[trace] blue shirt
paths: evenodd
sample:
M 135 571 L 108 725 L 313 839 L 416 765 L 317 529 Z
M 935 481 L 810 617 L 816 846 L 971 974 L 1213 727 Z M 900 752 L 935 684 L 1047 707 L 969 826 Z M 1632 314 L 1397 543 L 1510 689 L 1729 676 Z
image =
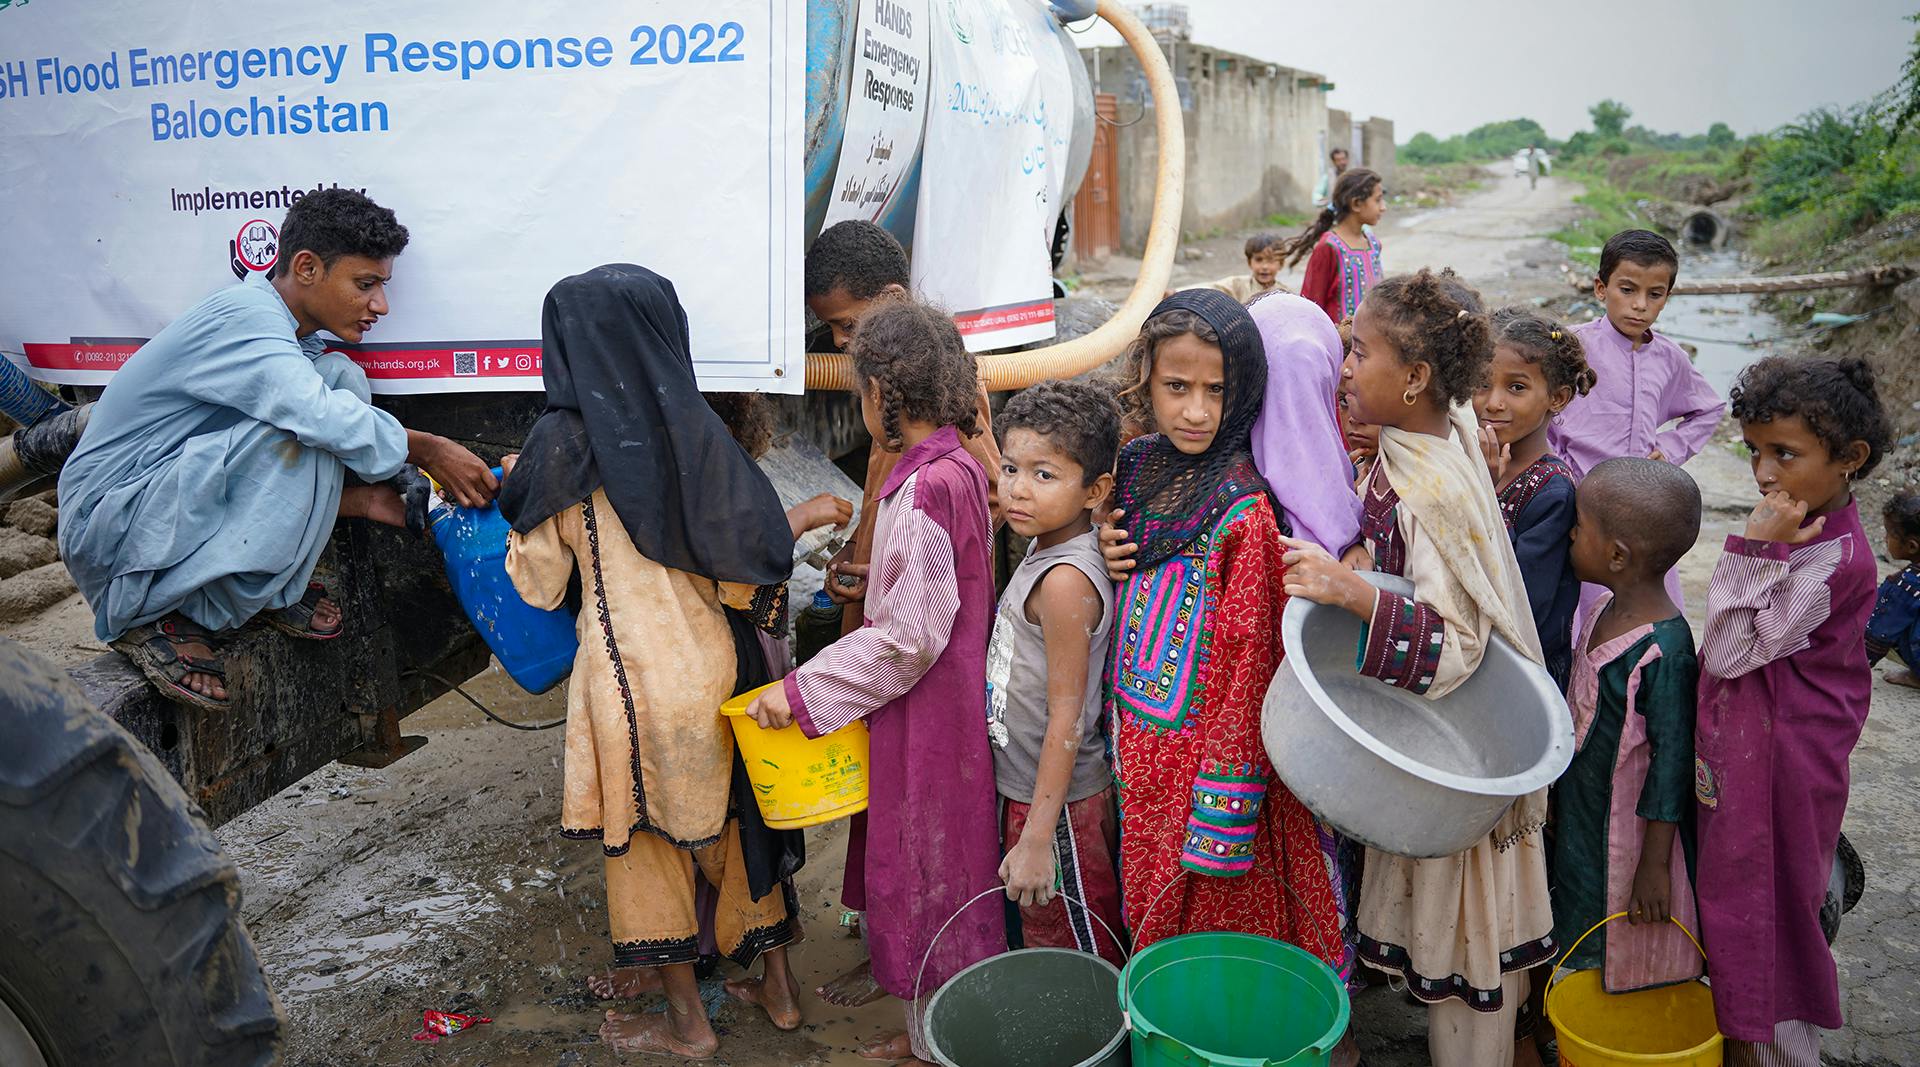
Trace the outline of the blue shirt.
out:
M 296 338 L 296 320 L 278 293 L 262 278 L 220 289 L 170 324 L 134 354 L 108 385 L 59 481 L 62 557 L 96 614 L 96 631 L 104 641 L 177 609 L 210 630 L 239 626 L 262 608 L 287 606 L 299 599 L 335 520 L 345 468 L 371 482 L 392 478 L 408 458 L 406 431 L 392 415 L 371 406 L 364 372 L 317 337 Z

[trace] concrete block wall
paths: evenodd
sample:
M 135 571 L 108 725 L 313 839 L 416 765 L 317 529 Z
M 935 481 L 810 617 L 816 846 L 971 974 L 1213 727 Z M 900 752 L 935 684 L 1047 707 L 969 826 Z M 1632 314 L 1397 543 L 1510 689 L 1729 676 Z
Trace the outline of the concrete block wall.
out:
M 1389 118 L 1375 117 L 1363 122 L 1361 135 L 1364 152 L 1365 165 L 1381 174 L 1390 189 L 1394 180 L 1396 164 L 1396 149 L 1394 137 L 1394 123 Z
M 1321 145 L 1349 144 L 1356 128 L 1347 114 L 1328 109 L 1323 76 L 1188 40 L 1164 43 L 1180 89 L 1186 138 L 1187 185 L 1181 226 L 1188 233 L 1248 226 L 1276 212 L 1307 213 L 1325 153 Z M 1143 75 L 1128 48 L 1085 49 L 1082 53 L 1096 92 L 1112 92 L 1118 97 L 1116 190 L 1122 247 L 1137 253 L 1144 245 L 1151 214 L 1157 152 L 1155 118 Z M 1391 154 L 1391 122 L 1384 121 Z
M 1325 157 L 1336 148 L 1348 148 L 1351 158 L 1352 148 L 1352 122 L 1350 113 L 1340 109 L 1329 109 L 1327 113 L 1327 125 L 1321 162 L 1325 166 Z

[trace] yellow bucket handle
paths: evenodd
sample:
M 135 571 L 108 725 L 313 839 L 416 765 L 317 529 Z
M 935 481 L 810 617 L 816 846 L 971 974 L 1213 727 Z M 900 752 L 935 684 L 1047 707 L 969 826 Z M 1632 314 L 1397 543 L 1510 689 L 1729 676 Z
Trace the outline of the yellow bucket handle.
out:
M 1548 982 L 1549 990 L 1559 980 L 1562 969 L 1584 940 L 1610 922 L 1627 917 L 1628 912 L 1622 911 L 1608 916 L 1595 924 L 1579 937 L 1555 965 Z M 1694 934 L 1690 931 L 1673 916 L 1669 915 L 1668 920 L 1680 930 L 1701 954 L 1702 958 L 1707 959 L 1704 949 Z

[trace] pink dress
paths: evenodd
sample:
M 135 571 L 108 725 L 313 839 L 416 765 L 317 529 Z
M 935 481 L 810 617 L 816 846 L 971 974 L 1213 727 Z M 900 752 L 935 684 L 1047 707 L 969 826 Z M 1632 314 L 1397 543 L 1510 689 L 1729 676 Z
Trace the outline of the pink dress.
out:
M 1834 1030 L 1842 1025 L 1835 963 L 1818 922 L 1848 796 L 1850 756 L 1866 720 L 1872 681 L 1862 637 L 1875 599 L 1877 569 L 1854 502 L 1828 515 L 1821 534 L 1798 547 L 1731 536 L 1710 583 L 1707 620 L 1701 643 L 1695 779 L 1699 838 L 1697 894 L 1719 1027 L 1730 1039 L 1772 1042 L 1776 1023 L 1795 1020 Z
M 980 465 L 964 451 L 956 429 L 947 426 L 905 452 L 881 488 L 864 626 L 835 642 L 785 678 L 785 691 L 801 729 L 812 738 L 865 717 L 871 733 L 869 809 L 854 820 L 846 864 L 843 900 L 849 908 L 864 910 L 875 979 L 890 995 L 912 998 L 916 974 L 941 927 L 975 895 L 1000 883 L 997 796 L 986 714 L 985 661 L 995 602 L 986 478 Z M 985 900 L 962 913 L 942 937 L 925 970 L 923 997 L 964 967 L 1007 949 L 1003 906 Z

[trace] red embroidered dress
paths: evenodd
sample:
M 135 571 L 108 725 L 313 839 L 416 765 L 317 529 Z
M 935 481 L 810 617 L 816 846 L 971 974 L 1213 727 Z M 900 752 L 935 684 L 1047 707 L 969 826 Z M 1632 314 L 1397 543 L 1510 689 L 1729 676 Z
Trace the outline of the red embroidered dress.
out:
M 1235 931 L 1272 937 L 1301 946 L 1339 969 L 1342 965 L 1341 915 L 1313 816 L 1276 777 L 1260 740 L 1261 702 L 1282 656 L 1279 622 L 1285 599 L 1278 524 L 1267 492 L 1258 489 L 1238 497 L 1213 528 L 1161 563 L 1138 570 L 1121 588 L 1119 626 L 1106 683 L 1122 809 L 1121 864 L 1124 900 L 1136 950 L 1168 936 L 1195 931 Z

